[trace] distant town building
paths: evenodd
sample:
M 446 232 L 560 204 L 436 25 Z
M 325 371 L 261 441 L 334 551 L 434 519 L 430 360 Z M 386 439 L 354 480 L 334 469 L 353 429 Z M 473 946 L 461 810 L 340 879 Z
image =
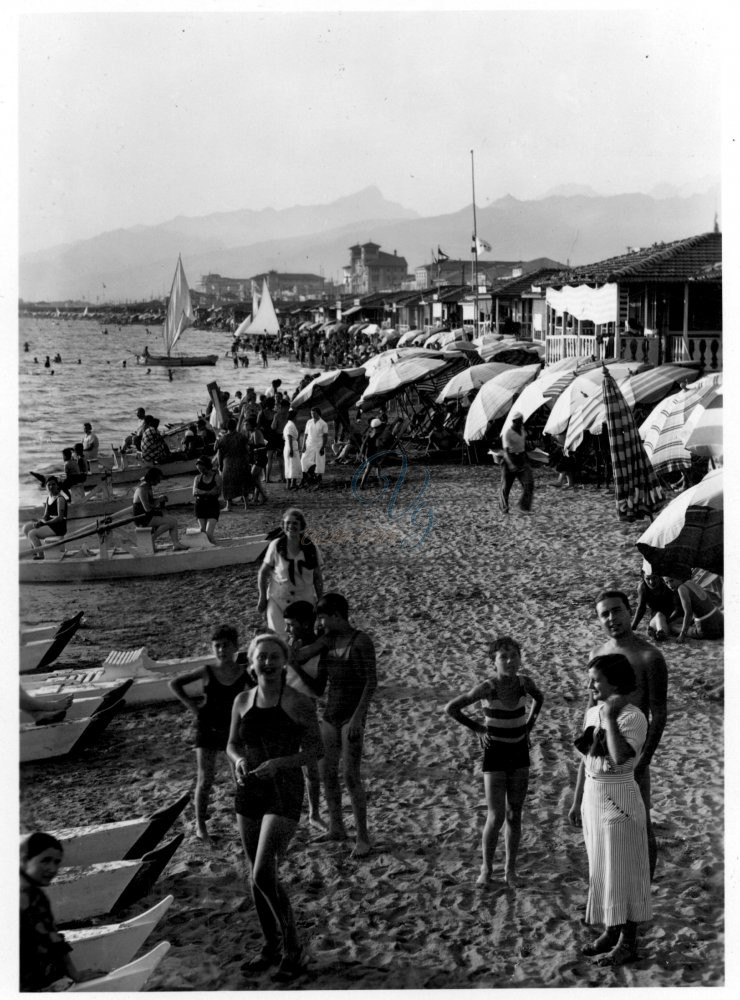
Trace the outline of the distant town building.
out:
M 322 276 L 308 273 L 282 273 L 272 270 L 245 278 L 227 278 L 214 273 L 203 276 L 201 282 L 203 292 L 210 303 L 230 303 L 251 301 L 253 284 L 261 292 L 263 280 L 267 280 L 269 290 L 273 299 L 277 297 L 287 300 L 296 300 L 324 295 L 326 288 L 326 281 Z
M 371 241 L 361 245 L 357 244 L 349 248 L 351 256 L 350 264 L 344 266 L 344 289 L 347 294 L 364 295 L 377 292 L 400 289 L 409 278 L 407 260 L 395 252 L 391 254 L 380 250 L 380 246 Z
M 470 259 L 447 259 L 415 267 L 416 288 L 421 290 L 438 286 L 472 285 L 473 277 L 474 261 Z M 479 288 L 489 289 L 500 280 L 515 278 L 543 267 L 563 266 L 546 258 L 540 258 L 530 261 L 477 261 L 477 275 Z

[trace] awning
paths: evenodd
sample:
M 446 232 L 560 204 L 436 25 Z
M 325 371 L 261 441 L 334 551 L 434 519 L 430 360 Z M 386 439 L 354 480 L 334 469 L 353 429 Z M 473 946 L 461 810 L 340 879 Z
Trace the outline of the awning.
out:
M 346 310 L 342 310 L 342 318 L 353 315 L 362 310 L 362 306 L 357 305 L 350 308 Z
M 606 284 L 596 289 L 586 285 L 574 286 L 565 286 L 560 290 L 548 288 L 546 292 L 547 303 L 559 316 L 566 312 L 580 320 L 587 320 L 597 324 L 617 322 L 618 314 L 618 286 L 614 284 Z

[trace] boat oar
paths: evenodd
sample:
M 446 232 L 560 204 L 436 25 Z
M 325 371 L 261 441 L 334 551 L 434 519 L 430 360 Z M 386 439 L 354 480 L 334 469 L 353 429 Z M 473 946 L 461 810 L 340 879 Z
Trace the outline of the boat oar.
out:
M 54 548 L 65 544 L 70 540 L 79 540 L 105 531 L 109 531 L 123 526 L 133 522 L 139 515 L 133 515 L 116 520 L 105 518 L 96 522 L 96 526 L 86 528 L 78 531 L 70 535 L 66 535 L 57 541 L 49 543 L 45 546 L 38 548 L 33 548 L 27 551 L 20 553 L 20 558 L 34 555 L 47 549 Z

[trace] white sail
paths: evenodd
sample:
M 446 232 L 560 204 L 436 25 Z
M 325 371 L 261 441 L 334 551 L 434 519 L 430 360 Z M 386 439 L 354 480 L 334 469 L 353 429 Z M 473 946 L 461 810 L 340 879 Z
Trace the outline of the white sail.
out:
M 256 316 L 259 308 L 260 301 L 260 297 L 253 282 L 252 285 L 252 317 Z
M 264 279 L 262 293 L 257 311 L 254 315 L 252 321 L 246 330 L 242 331 L 242 336 L 276 336 L 279 332 L 279 323 L 270 295 L 267 281 Z
M 173 281 L 163 328 L 163 334 L 167 356 L 175 344 L 184 330 L 193 324 L 195 316 L 191 301 L 189 288 L 180 257 L 178 257 L 178 262 Z

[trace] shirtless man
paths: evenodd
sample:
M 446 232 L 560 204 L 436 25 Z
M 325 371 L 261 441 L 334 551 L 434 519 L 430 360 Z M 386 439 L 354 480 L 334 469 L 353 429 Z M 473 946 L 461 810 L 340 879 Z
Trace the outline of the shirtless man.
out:
M 646 814 L 651 880 L 654 874 L 657 856 L 657 847 L 650 814 L 650 762 L 657 748 L 667 721 L 667 669 L 663 655 L 657 648 L 633 632 L 631 622 L 631 612 L 628 598 L 623 592 L 616 590 L 605 590 L 596 598 L 596 611 L 599 621 L 608 637 L 605 642 L 591 649 L 590 659 L 600 655 L 620 653 L 626 656 L 635 671 L 637 686 L 629 697 L 648 719 L 648 729 L 642 755 L 635 769 L 634 776 L 643 797 Z M 589 693 L 589 707 L 596 702 Z
M 358 858 L 367 856 L 371 850 L 366 817 L 366 795 L 361 776 L 361 766 L 365 721 L 370 701 L 377 686 L 375 651 L 370 636 L 348 624 L 348 603 L 341 594 L 331 593 L 319 599 L 316 609 L 316 623 L 323 649 L 322 658 L 328 677 L 326 704 L 320 724 L 325 756 L 319 762 L 329 814 L 328 840 L 345 840 L 347 835 L 342 816 L 339 764 L 341 759 L 343 775 L 351 801 L 356 830 L 356 844 L 351 856 Z M 304 652 L 314 651 L 310 645 Z

